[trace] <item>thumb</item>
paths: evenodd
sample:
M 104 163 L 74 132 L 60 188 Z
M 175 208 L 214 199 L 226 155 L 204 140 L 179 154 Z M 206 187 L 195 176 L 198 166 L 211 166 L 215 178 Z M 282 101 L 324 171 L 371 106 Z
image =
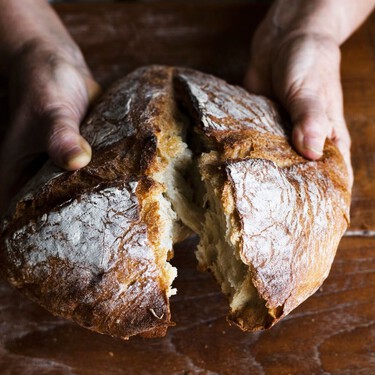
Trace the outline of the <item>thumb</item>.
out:
M 67 170 L 73 171 L 81 168 L 87 165 L 91 159 L 91 148 L 88 142 L 80 135 L 79 130 L 80 120 L 69 115 L 59 113 L 61 114 L 54 115 L 52 121 L 49 122 L 50 130 L 46 140 L 47 146 L 47 151 L 52 161 L 57 165 Z
M 324 104 L 318 94 L 307 91 L 303 92 L 299 92 L 293 99 L 288 101 L 287 105 L 287 109 L 291 116 L 292 123 L 294 124 L 292 136 L 293 143 L 299 153 L 308 159 L 315 160 L 319 159 L 322 155 L 325 141 L 331 130 L 331 125 L 326 115 Z
M 54 163 L 59 166 L 67 170 L 71 171 L 79 169 L 85 166 L 90 162 L 92 153 L 90 145 L 80 134 L 79 128 L 83 115 L 81 112 L 74 109 L 70 110 L 71 107 L 67 106 L 54 111 L 49 117 L 49 133 L 47 136 L 47 152 Z M 90 73 L 84 78 L 88 104 L 92 104 L 101 95 L 101 87 L 92 77 Z

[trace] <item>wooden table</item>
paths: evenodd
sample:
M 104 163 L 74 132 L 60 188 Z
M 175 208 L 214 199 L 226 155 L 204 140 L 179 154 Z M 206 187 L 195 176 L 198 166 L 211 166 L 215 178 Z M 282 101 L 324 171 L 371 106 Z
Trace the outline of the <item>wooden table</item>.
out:
M 227 303 L 210 276 L 197 272 L 194 252 L 195 240 L 177 246 L 173 263 L 180 272 L 175 284 L 179 292 L 171 301 L 173 317 L 177 324 L 165 338 L 150 340 L 135 338 L 125 342 L 89 332 L 61 319 L 55 318 L 11 289 L 5 282 L 0 282 L 0 374 L 18 375 L 45 374 L 109 375 L 122 374 L 316 374 L 375 375 L 375 145 L 375 15 L 344 45 L 342 71 L 347 120 L 353 139 L 353 160 L 355 171 L 351 227 L 341 244 L 330 275 L 320 290 L 270 331 L 252 334 L 242 332 L 226 323 Z M 155 63 L 189 66 L 222 76 L 232 82 L 239 83 L 246 67 L 248 48 L 253 30 L 266 11 L 264 6 L 238 2 L 231 5 L 202 2 L 197 5 L 186 5 L 176 2 L 167 4 L 60 5 L 56 8 L 69 29 L 82 48 L 97 79 L 105 85 L 140 65 Z

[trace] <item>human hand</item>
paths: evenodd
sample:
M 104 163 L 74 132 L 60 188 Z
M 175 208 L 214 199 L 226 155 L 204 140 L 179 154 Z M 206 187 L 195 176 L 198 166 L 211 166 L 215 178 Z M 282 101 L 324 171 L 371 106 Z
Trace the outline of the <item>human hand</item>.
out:
M 7 135 L 2 147 L 0 162 L 1 200 L 3 205 L 15 191 L 19 187 L 28 179 L 33 172 L 33 164 L 36 158 L 46 152 L 55 164 L 68 170 L 75 170 L 87 165 L 91 158 L 91 147 L 79 132 L 79 126 L 86 112 L 90 100 L 96 96 L 100 88 L 94 81 L 82 58 L 75 61 L 51 47 L 37 44 L 27 46 L 13 61 L 13 67 L 10 73 L 10 93 L 11 117 Z
M 1 198 L 0 205 L 2 209 L 9 199 L 27 180 L 33 172 L 33 165 L 37 157 L 46 152 L 55 164 L 68 170 L 78 169 L 88 164 L 91 158 L 91 147 L 79 132 L 79 126 L 85 114 L 90 101 L 98 94 L 99 87 L 93 79 L 83 59 L 72 60 L 69 56 L 65 56 L 54 48 L 40 44 L 36 42 L 26 47 L 16 58 L 13 62 L 13 67 L 9 77 L 10 85 L 10 95 L 11 117 L 7 135 L 2 145 L 0 164 Z
M 59 44 L 47 37 L 30 39 L 14 54 L 6 72 L 9 81 L 10 109 L 11 117 L 7 129 L 7 133 L 1 149 L 0 162 L 0 212 L 4 211 L 9 200 L 34 172 L 35 163 L 41 155 L 48 155 L 56 165 L 68 170 L 76 170 L 88 164 L 91 158 L 91 148 L 85 139 L 80 135 L 79 126 L 87 110 L 89 103 L 100 91 L 98 84 L 94 81 L 81 53 L 77 46 L 69 39 Z M 60 32 L 57 39 L 63 39 Z
M 368 2 L 360 13 L 352 12 L 346 15 L 341 8 L 354 6 L 346 0 L 339 6 L 330 0 L 309 2 L 298 0 L 276 0 L 267 16 L 258 29 L 253 40 L 250 65 L 245 80 L 245 86 L 249 91 L 277 98 L 289 113 L 293 124 L 292 141 L 297 151 L 306 158 L 316 160 L 322 156 L 325 141 L 327 137 L 336 144 L 343 156 L 349 171 L 350 183 L 352 183 L 353 175 L 350 158 L 350 139 L 343 113 L 343 100 L 340 79 L 340 45 L 351 33 L 371 10 Z M 343 14 L 353 19 L 342 21 Z M 345 28 L 340 25 L 345 22 Z

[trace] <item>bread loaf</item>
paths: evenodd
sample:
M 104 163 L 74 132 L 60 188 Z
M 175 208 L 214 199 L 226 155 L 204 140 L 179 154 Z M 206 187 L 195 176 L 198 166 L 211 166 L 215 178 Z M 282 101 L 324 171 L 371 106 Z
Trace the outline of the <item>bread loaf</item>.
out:
M 123 338 L 138 334 L 148 337 L 163 336 L 171 324 L 169 297 L 176 292 L 171 286 L 177 271 L 168 262 L 173 255 L 173 244 L 193 231 L 200 236 L 197 257 L 200 269 L 211 271 L 230 302 L 229 321 L 248 331 L 269 328 L 317 290 L 327 276 L 339 242 L 349 222 L 350 189 L 343 159 L 333 144 L 327 140 L 323 157 L 317 162 L 306 160 L 295 152 L 289 141 L 289 126 L 276 105 L 264 97 L 252 95 L 217 78 L 188 69 L 154 66 L 139 69 L 112 86 L 102 98 L 82 126 L 82 134 L 93 146 L 93 159 L 87 167 L 75 172 L 64 172 L 48 162 L 13 201 L 2 223 L 1 246 L 1 268 L 9 282 L 51 312 L 95 331 Z

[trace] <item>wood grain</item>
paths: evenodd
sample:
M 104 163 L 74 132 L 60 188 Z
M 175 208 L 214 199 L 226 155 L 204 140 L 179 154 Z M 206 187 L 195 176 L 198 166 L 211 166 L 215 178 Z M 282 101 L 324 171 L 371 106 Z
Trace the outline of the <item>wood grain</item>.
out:
M 53 374 L 59 375 L 176 374 L 278 374 L 320 374 L 328 375 L 375 374 L 375 236 L 375 150 L 375 15 L 343 47 L 342 72 L 346 116 L 353 139 L 353 160 L 356 181 L 353 196 L 351 232 L 342 241 L 330 275 L 320 290 L 270 331 L 253 334 L 243 333 L 236 328 L 228 326 L 225 318 L 227 303 L 209 274 L 197 272 L 194 255 L 195 241 L 191 240 L 178 246 L 173 264 L 178 267 L 179 275 L 175 284 L 179 292 L 171 301 L 173 318 L 177 323 L 164 339 L 148 340 L 137 338 L 124 342 L 89 332 L 61 319 L 54 317 L 13 290 L 4 282 L 0 282 L 0 374 L 10 375 Z M 240 2 L 218 4 L 204 1 L 192 4 L 155 2 L 151 4 L 61 5 L 56 7 L 70 31 L 82 48 L 95 76 L 105 86 L 138 66 L 153 63 L 188 66 L 221 76 L 233 83 L 240 83 L 246 68 L 251 35 L 267 8 L 262 5 L 253 5 Z M 0 121 L 6 125 L 6 97 L 0 97 Z
M 248 62 L 251 37 L 257 25 L 264 16 L 267 8 L 261 4 L 249 4 L 242 1 L 218 4 L 204 1 L 198 4 L 158 2 L 151 4 L 114 4 L 110 7 L 101 5 L 92 5 L 81 11 L 74 11 L 72 6 L 66 5 L 58 7 L 59 13 L 75 39 L 82 48 L 95 77 L 105 86 L 125 74 L 142 65 L 159 64 L 187 66 L 216 75 L 236 84 L 241 84 Z M 342 47 L 342 75 L 345 103 L 345 114 L 352 139 L 352 157 L 355 173 L 355 182 L 351 215 L 351 231 L 375 230 L 375 104 L 375 15 Z
M 355 181 L 352 198 L 351 219 L 351 230 L 373 231 L 375 227 L 375 113 L 375 16 L 374 13 L 363 27 L 348 40 L 342 49 L 342 80 L 344 95 L 345 114 L 352 140 L 352 159 L 355 175 Z
M 85 7 L 85 11 L 72 11 L 71 5 L 62 5 L 56 8 L 71 33 L 82 49 L 95 76 L 104 86 L 141 65 L 156 64 L 187 66 L 223 77 L 234 83 L 241 83 L 247 66 L 251 37 L 257 25 L 266 12 L 265 5 L 250 5 L 243 1 L 234 1 L 228 4 L 206 1 L 189 3 L 159 2 L 149 4 L 138 3 L 102 5 L 96 4 Z
M 61 4 L 55 7 L 74 38 L 80 46 L 97 80 L 105 87 L 115 80 L 142 65 L 159 64 L 187 66 L 222 77 L 232 83 L 241 84 L 248 62 L 251 37 L 257 25 L 264 16 L 268 7 L 263 4 L 250 4 L 243 1 L 216 3 L 209 0 L 197 3 L 165 2 L 143 3 L 83 4 L 79 5 Z M 342 48 L 342 76 L 345 104 L 345 114 L 352 139 L 352 157 L 355 174 L 355 181 L 351 214 L 351 230 L 365 232 L 375 229 L 375 181 L 374 177 L 375 111 L 374 101 L 375 97 L 375 14 L 369 20 Z M 0 91 L 0 128 L 4 128 L 6 121 L 6 97 Z
M 195 240 L 190 240 L 177 247 L 173 264 L 178 267 L 179 275 L 175 284 L 179 292 L 172 300 L 172 313 L 177 325 L 169 330 L 168 334 L 164 339 L 149 340 L 134 338 L 126 342 L 89 332 L 59 318 L 55 318 L 11 289 L 4 283 L 0 284 L 0 368 L 10 370 L 4 374 L 75 374 L 79 375 L 146 374 L 265 374 L 273 375 L 302 374 L 375 374 L 375 305 L 373 299 L 375 291 L 375 238 L 350 238 L 343 239 L 330 275 L 320 290 L 285 319 L 269 331 L 253 334 L 243 333 L 235 327 L 229 327 L 225 319 L 227 303 L 209 274 L 197 272 L 194 254 Z

